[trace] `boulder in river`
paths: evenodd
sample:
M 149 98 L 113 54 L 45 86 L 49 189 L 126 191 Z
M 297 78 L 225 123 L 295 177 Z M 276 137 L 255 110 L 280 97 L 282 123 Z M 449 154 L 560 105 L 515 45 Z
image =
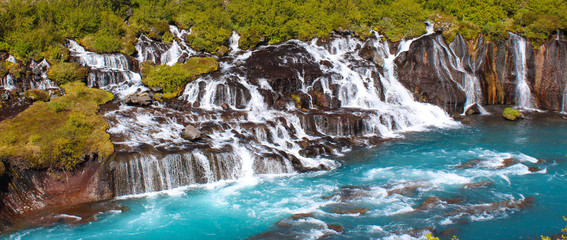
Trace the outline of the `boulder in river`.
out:
M 474 104 L 468 107 L 467 108 L 465 111 L 465 115 L 469 116 L 471 115 L 478 114 L 482 113 L 480 111 L 479 105 L 476 103 L 474 103 Z
M 519 110 L 510 108 L 507 108 L 503 111 L 502 116 L 507 120 L 514 121 L 518 119 L 524 118 L 524 116 Z
M 143 93 L 134 93 L 126 96 L 124 100 L 125 103 L 129 105 L 149 106 L 152 102 L 152 99 L 149 93 L 145 92 L 141 92 Z
M 193 126 L 188 124 L 181 134 L 181 137 L 187 140 L 192 141 L 197 140 L 197 139 L 201 138 L 201 134 L 199 130 L 198 130 Z

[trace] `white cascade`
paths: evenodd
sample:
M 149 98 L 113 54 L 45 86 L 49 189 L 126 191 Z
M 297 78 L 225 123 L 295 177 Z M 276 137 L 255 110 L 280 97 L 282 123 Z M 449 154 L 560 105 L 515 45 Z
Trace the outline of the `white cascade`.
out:
M 231 36 L 229 39 L 229 48 L 232 52 L 233 54 L 240 51 L 239 45 L 240 35 L 235 31 L 233 31 Z
M 127 58 L 124 54 L 103 54 L 87 51 L 75 41 L 69 40 L 68 48 L 69 48 L 71 58 L 75 61 L 89 69 L 87 80 L 87 85 L 90 87 L 96 87 L 107 90 L 115 94 L 118 98 L 122 98 L 129 94 L 136 92 L 140 88 L 144 88 L 142 83 L 140 74 L 130 70 L 130 64 Z
M 4 88 L 6 90 L 12 90 L 16 88 L 13 76 L 11 74 L 7 74 L 7 75 L 1 78 L 0 79 L 0 88 Z
M 487 114 L 488 112 L 481 106 L 482 98 L 482 92 L 480 82 L 475 73 L 476 64 L 471 64 L 472 72 L 465 70 L 463 60 L 465 59 L 460 57 L 453 51 L 453 49 L 447 46 L 441 35 L 438 35 L 434 40 L 434 59 L 436 59 L 436 69 L 444 71 L 445 75 L 450 77 L 451 80 L 456 83 L 466 96 L 466 100 L 464 110 L 465 111 L 471 106 L 475 104 L 479 107 L 481 114 Z M 452 70 L 459 72 L 461 76 L 456 76 L 452 74 Z M 447 58 L 447 62 L 442 60 Z
M 537 107 L 535 101 L 533 97 L 527 81 L 527 61 L 526 52 L 527 44 L 525 39 L 513 33 L 509 33 L 510 35 L 511 44 L 514 44 L 515 54 L 515 59 L 516 87 L 516 103 L 519 108 L 524 109 L 536 109 Z

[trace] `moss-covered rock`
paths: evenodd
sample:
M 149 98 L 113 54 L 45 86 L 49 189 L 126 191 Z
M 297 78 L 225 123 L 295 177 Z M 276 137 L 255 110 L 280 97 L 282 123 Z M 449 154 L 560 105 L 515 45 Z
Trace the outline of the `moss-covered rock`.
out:
M 62 86 L 66 91 L 66 95 L 55 99 L 50 102 L 37 102 L 14 118 L 0 122 L 0 160 L 9 161 L 11 166 L 17 166 L 21 168 L 31 168 L 40 169 L 53 168 L 70 170 L 85 160 L 86 156 L 98 156 L 102 159 L 109 157 L 114 151 L 113 145 L 110 140 L 110 136 L 105 132 L 110 126 L 104 117 L 98 114 L 99 106 L 113 99 L 113 95 L 105 91 L 86 87 L 84 83 L 74 82 Z
M 519 110 L 511 108 L 507 108 L 503 111 L 502 115 L 506 120 L 515 121 L 515 120 L 523 118 L 524 116 Z
M 57 63 L 50 67 L 48 74 L 49 78 L 55 81 L 57 84 L 62 85 L 71 82 L 79 81 L 83 81 L 86 77 L 88 72 L 86 68 L 82 67 L 77 63 L 71 62 L 61 62 Z
M 29 89 L 31 90 L 27 90 L 24 94 L 26 98 L 27 99 L 33 102 L 37 101 L 41 101 L 45 102 L 49 101 L 50 97 L 48 92 L 44 90 L 38 89 Z
M 192 57 L 184 64 L 176 64 L 172 66 L 163 65 L 155 66 L 151 63 L 144 63 L 142 71 L 144 84 L 150 87 L 159 87 L 163 89 L 163 98 L 170 98 L 177 97 L 183 89 L 186 84 L 192 80 L 193 80 L 199 75 L 215 71 L 218 69 L 219 65 L 216 59 L 212 57 Z

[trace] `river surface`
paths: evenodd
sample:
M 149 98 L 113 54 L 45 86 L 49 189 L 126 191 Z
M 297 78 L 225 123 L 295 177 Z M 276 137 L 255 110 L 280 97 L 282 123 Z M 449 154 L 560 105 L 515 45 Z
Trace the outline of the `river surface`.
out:
M 433 129 L 423 132 L 411 132 L 373 148 L 351 150 L 337 159 L 342 166 L 331 171 L 279 176 L 265 176 L 203 186 L 196 186 L 143 195 L 125 197 L 114 201 L 128 207 L 127 211 L 112 211 L 99 214 L 97 221 L 82 225 L 71 226 L 63 224 L 23 230 L 4 237 L 11 239 L 243 239 L 254 236 L 258 238 L 329 239 L 407 239 L 418 238 L 433 230 L 438 237 L 457 235 L 460 239 L 537 239 L 541 235 L 551 235 L 559 232 L 566 225 L 561 216 L 567 216 L 567 160 L 567 121 L 560 119 L 509 122 L 491 117 L 478 117 L 472 125 L 446 129 Z M 332 230 L 331 224 L 338 224 L 345 229 L 341 232 Z M 428 197 L 433 204 L 420 206 Z

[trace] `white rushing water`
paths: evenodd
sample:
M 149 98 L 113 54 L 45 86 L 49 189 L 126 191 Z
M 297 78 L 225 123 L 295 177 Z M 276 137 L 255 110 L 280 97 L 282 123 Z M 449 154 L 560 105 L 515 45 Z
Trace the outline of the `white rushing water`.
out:
M 510 37 L 511 44 L 514 44 L 515 54 L 515 59 L 516 85 L 516 103 L 520 109 L 535 109 L 538 107 L 536 105 L 527 81 L 527 61 L 526 52 L 527 44 L 525 39 L 513 33 L 509 33 Z
M 87 51 L 76 42 L 72 40 L 68 40 L 68 47 L 70 51 L 70 56 L 81 65 L 87 67 L 89 71 L 87 79 L 87 86 L 92 87 L 97 87 L 111 92 L 121 99 L 129 94 L 134 93 L 141 89 L 145 88 L 142 83 L 141 76 L 140 74 L 130 70 L 130 63 L 124 54 L 101 54 Z
M 11 74 L 7 74 L 7 75 L 1 78 L 0 79 L 0 87 L 5 89 L 8 90 L 12 90 L 16 88 L 14 81 L 14 79 L 12 75 Z
M 473 63 L 469 63 L 470 71 L 466 71 L 464 62 L 468 56 L 470 61 L 470 55 L 467 55 L 468 47 L 460 35 L 457 35 L 454 41 L 448 47 L 446 44 L 441 34 L 432 39 L 434 48 L 433 54 L 438 76 L 446 76 L 458 86 L 466 95 L 466 99 L 464 111 L 476 103 L 482 115 L 488 113 L 482 106 L 482 92 L 480 82 L 476 74 L 476 65 Z M 456 51 L 459 51 L 463 52 L 460 57 Z M 463 47 L 463 49 L 455 49 Z
M 305 157 L 300 141 L 317 141 L 320 137 L 314 131 L 330 136 L 341 137 L 362 136 L 395 137 L 405 131 L 423 130 L 429 127 L 444 127 L 456 125 L 442 109 L 431 104 L 416 102 L 410 92 L 398 81 L 394 61 L 399 54 L 408 50 L 413 39 L 401 43 L 396 53 L 392 54 L 387 43 L 377 36 L 372 45 L 384 60 L 383 73 L 372 63 L 361 58 L 357 53 L 363 42 L 353 37 L 338 37 L 322 45 L 315 40 L 308 42 L 292 40 L 277 46 L 265 46 L 253 51 L 238 49 L 238 34 L 233 34 L 230 41 L 232 59 L 221 63 L 222 74 L 203 76 L 189 83 L 180 98 L 189 104 L 200 103 L 195 112 L 182 112 L 158 106 L 146 108 L 123 106 L 106 114 L 111 126 L 109 132 L 118 136 L 114 143 L 130 147 L 135 149 L 144 144 L 163 149 L 177 149 L 188 144 L 180 135 L 186 125 L 190 124 L 202 129 L 207 126 L 219 126 L 206 133 L 211 145 L 207 148 L 197 148 L 179 153 L 171 153 L 163 156 L 150 153 L 141 153 L 124 160 L 113 163 L 116 195 L 137 194 L 158 191 L 196 184 L 238 180 L 253 185 L 257 174 L 284 174 L 294 172 L 297 165 L 309 169 L 319 169 L 322 165 L 326 169 L 338 167 L 339 163 L 320 157 Z M 287 104 L 284 110 L 276 109 L 267 104 L 262 93 L 276 94 L 269 79 L 248 79 L 246 71 L 251 70 L 240 67 L 257 51 L 276 49 L 290 45 L 297 47 L 306 54 L 297 57 L 293 52 L 278 57 L 285 63 L 294 64 L 309 61 L 318 63 L 327 62 L 326 66 L 321 66 L 322 76 L 312 80 L 305 79 L 301 71 L 297 71 L 297 79 L 301 82 L 297 89 L 305 94 L 319 84 L 323 93 L 329 95 L 336 91 L 341 108 L 349 109 L 345 116 L 321 112 L 317 117 L 304 114 L 292 104 Z M 79 63 L 89 68 L 89 85 L 108 90 L 121 97 L 144 88 L 139 74 L 131 71 L 131 64 L 123 54 L 99 54 L 86 51 L 74 41 L 70 41 L 71 56 Z M 172 44 L 158 43 L 142 35 L 136 45 L 138 62 L 151 61 L 162 64 L 174 64 L 180 61 L 182 54 L 186 57 L 194 55 L 194 51 L 187 46 L 184 39 L 188 33 L 171 26 L 170 31 L 176 37 Z M 354 129 L 350 117 L 361 121 L 360 133 Z M 222 104 L 229 105 L 231 115 L 226 118 Z M 332 154 L 337 152 L 322 149 L 320 154 Z M 336 125 L 327 125 L 326 121 L 336 121 Z M 314 119 L 315 129 L 309 126 Z

